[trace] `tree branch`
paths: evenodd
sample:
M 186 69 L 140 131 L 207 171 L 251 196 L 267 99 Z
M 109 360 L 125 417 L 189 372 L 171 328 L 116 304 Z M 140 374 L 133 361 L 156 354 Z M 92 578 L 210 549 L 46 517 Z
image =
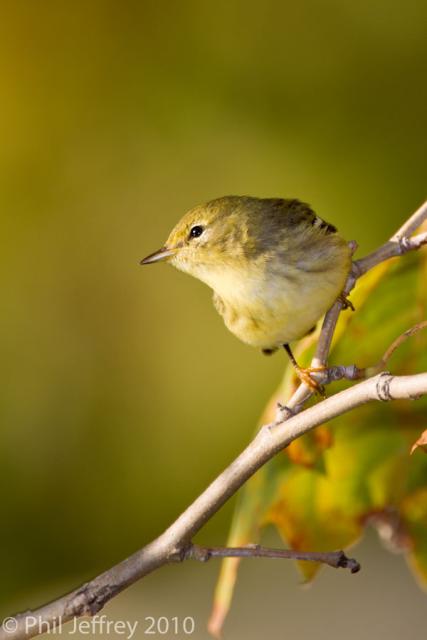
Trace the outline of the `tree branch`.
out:
M 224 558 L 229 557 L 252 558 L 265 558 L 284 559 L 308 561 L 326 564 L 334 568 L 344 568 L 349 569 L 352 573 L 357 573 L 360 569 L 360 565 L 356 560 L 347 557 L 344 551 L 328 552 L 305 552 L 286 549 L 280 549 L 268 548 L 257 545 L 249 545 L 242 547 L 203 547 L 191 543 L 185 551 L 183 559 L 194 559 L 203 562 L 205 562 L 214 557 Z
M 427 201 L 425 201 L 403 224 L 392 237 L 391 240 L 394 241 L 398 240 L 404 237 L 410 237 L 414 232 L 418 230 L 421 225 L 426 221 L 427 217 Z
M 142 577 L 168 563 L 200 555 L 204 558 L 227 555 L 275 557 L 295 557 L 295 553 L 287 550 L 270 550 L 259 547 L 245 547 L 232 549 L 212 548 L 204 549 L 192 544 L 192 538 L 235 492 L 265 463 L 294 440 L 319 425 L 368 402 L 401 399 L 416 399 L 427 393 L 427 373 L 396 377 L 384 372 L 334 395 L 300 413 L 297 413 L 312 392 L 302 383 L 287 403 L 288 411 L 280 411 L 275 422 L 262 428 L 246 448 L 177 519 L 163 534 L 128 558 L 72 592 L 34 611 L 29 611 L 15 616 L 16 628 L 0 628 L 0 640 L 17 640 L 37 635 L 40 628 L 53 627 L 58 619 L 64 622 L 83 615 L 94 615 L 112 598 Z M 427 242 L 426 234 L 421 234 L 411 239 L 407 238 L 427 217 L 427 202 L 399 230 L 390 241 L 365 258 L 356 262 L 347 282 L 345 293 L 349 292 L 360 275 L 381 261 L 419 247 Z M 342 303 L 338 301 L 325 317 L 313 366 L 326 363 L 331 341 Z M 343 561 L 342 556 L 332 554 L 304 554 L 306 559 L 326 562 L 332 566 L 342 566 L 333 563 Z M 28 627 L 28 620 L 35 617 L 41 624 Z M 325 560 L 327 555 L 331 562 Z
M 397 257 L 403 255 L 409 251 L 418 249 L 422 246 L 427 243 L 427 232 L 421 233 L 413 238 L 409 237 L 427 220 L 427 200 L 419 208 L 398 230 L 390 239 L 389 241 L 367 256 L 355 262 L 357 277 L 359 277 L 378 264 L 393 257 Z
M 404 236 L 397 239 L 390 240 L 375 251 L 362 259 L 355 261 L 354 265 L 357 273 L 357 277 L 359 277 L 375 266 L 391 258 L 401 256 L 412 250 L 417 250 L 427 243 L 427 232 L 423 232 L 411 238 Z
M 67 595 L 33 612 L 27 612 L 16 616 L 17 627 L 15 632 L 0 631 L 0 640 L 27 638 L 37 634 L 37 627 L 26 628 L 26 620 L 30 617 L 53 624 L 58 617 L 64 622 L 83 615 L 94 615 L 113 597 L 144 576 L 165 564 L 176 561 L 191 539 L 224 503 L 265 463 L 294 440 L 319 425 L 368 402 L 401 399 L 416 399 L 427 393 L 427 373 L 396 377 L 384 372 L 336 394 L 292 417 L 263 427 L 245 450 L 230 464 L 174 523 L 157 539 L 111 569 Z

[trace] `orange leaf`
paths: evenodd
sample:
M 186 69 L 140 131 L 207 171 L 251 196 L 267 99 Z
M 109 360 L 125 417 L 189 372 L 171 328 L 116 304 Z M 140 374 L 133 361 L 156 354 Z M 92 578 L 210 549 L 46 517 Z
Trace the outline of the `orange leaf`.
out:
M 307 468 L 315 468 L 325 450 L 331 447 L 333 443 L 333 437 L 330 429 L 325 425 L 320 425 L 316 430 L 290 443 L 287 449 L 285 450 L 291 461 Z

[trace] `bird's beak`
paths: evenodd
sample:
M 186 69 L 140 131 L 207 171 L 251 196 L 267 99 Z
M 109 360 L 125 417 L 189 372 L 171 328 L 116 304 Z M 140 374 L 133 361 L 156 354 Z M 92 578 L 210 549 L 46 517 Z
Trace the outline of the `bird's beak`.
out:
M 164 260 L 171 256 L 175 254 L 176 250 L 175 248 L 162 247 L 162 248 L 144 258 L 144 259 L 140 261 L 141 265 L 149 264 Z

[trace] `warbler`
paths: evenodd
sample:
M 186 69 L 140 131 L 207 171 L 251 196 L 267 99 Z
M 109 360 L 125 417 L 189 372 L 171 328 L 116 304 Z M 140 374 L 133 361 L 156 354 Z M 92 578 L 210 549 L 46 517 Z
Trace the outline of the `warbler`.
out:
M 307 334 L 341 294 L 351 265 L 351 251 L 346 241 L 339 236 L 335 227 L 316 215 L 309 205 L 296 199 L 260 198 L 245 196 L 225 196 L 195 207 L 185 214 L 171 232 L 164 246 L 141 261 L 144 265 L 163 260 L 203 281 L 212 288 L 214 305 L 223 318 L 228 329 L 245 343 L 261 349 L 265 353 L 271 353 L 281 346 L 285 348 L 302 379 L 307 382 L 293 356 L 289 344 Z

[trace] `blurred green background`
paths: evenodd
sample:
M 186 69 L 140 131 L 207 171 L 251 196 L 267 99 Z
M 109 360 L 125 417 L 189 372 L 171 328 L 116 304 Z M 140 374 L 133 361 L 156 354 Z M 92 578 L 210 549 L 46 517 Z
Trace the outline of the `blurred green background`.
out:
M 3 233 L 1 238 L 0 395 L 0 616 L 36 605 L 71 588 L 124 557 L 162 531 L 247 443 L 263 406 L 280 379 L 285 357 L 264 358 L 226 332 L 204 285 L 167 267 L 140 268 L 137 260 L 161 246 L 173 224 L 194 204 L 225 194 L 298 197 L 311 203 L 319 214 L 339 226 L 345 238 L 358 240 L 362 254 L 384 240 L 425 197 L 427 5 L 414 0 L 327 1 L 201 2 L 19 0 L 0 3 L 0 198 Z M 297 589 L 293 567 L 255 561 L 244 566 L 225 637 L 254 638 L 268 631 L 273 638 L 286 629 L 303 638 L 315 629 L 318 638 L 360 637 L 360 629 L 370 625 L 374 637 L 402 638 L 420 638 L 416 623 L 426 602 L 401 561 L 383 553 L 372 536 L 356 552 L 367 568 L 359 577 L 325 571 L 309 594 Z M 203 638 L 217 566 L 168 567 L 120 596 L 105 613 L 142 621 L 149 615 L 191 615 L 197 620 L 194 637 Z M 224 543 L 233 507 L 232 500 L 197 537 L 198 543 Z M 352 614 L 358 621 L 349 629 Z

